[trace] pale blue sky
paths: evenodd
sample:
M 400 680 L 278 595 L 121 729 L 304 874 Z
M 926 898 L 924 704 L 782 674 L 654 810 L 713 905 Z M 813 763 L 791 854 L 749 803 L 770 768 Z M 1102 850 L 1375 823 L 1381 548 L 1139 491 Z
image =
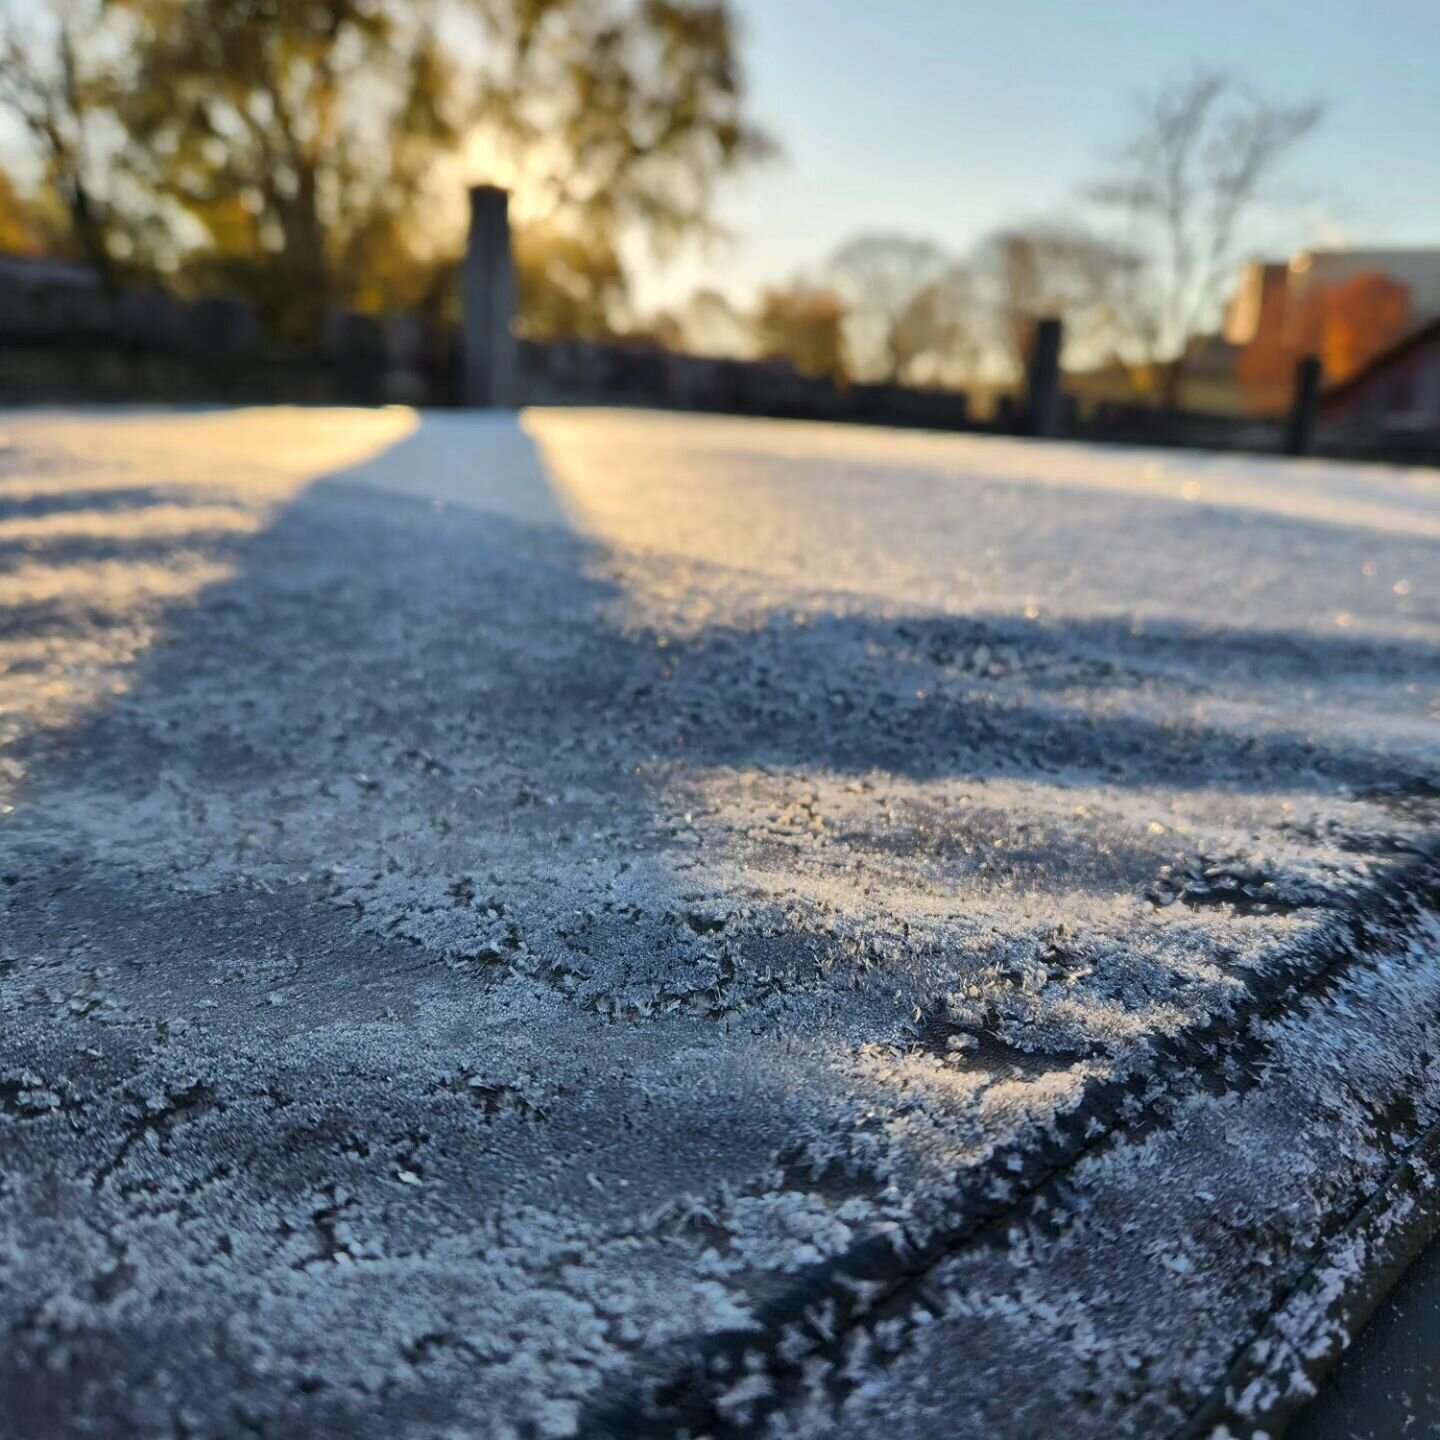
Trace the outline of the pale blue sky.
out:
M 719 211 L 737 242 L 710 257 L 689 256 L 657 273 L 646 263 L 641 299 L 653 303 L 681 298 L 700 283 L 716 284 L 743 300 L 760 284 L 812 267 L 850 233 L 879 227 L 929 235 L 962 251 L 993 227 L 1015 219 L 1067 213 L 1078 183 L 1093 175 L 1125 133 L 1128 109 L 1136 93 L 1199 68 L 1224 68 L 1276 100 L 1326 99 L 1326 119 L 1289 166 L 1286 185 L 1305 200 L 1290 234 L 1275 233 L 1276 243 L 1440 244 L 1440 0 L 920 0 L 737 0 L 746 25 L 745 52 L 755 115 L 782 140 L 787 158 L 725 189 Z

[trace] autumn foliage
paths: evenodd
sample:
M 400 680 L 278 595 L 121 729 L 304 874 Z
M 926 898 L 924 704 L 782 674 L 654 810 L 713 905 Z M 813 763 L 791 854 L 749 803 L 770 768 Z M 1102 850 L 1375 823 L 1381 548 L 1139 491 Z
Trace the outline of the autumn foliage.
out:
M 789 288 L 767 290 L 762 297 L 755 323 L 759 351 L 764 358 L 785 358 L 803 373 L 843 380 L 849 371 L 844 325 L 847 311 L 839 298 L 829 290 L 797 285 Z

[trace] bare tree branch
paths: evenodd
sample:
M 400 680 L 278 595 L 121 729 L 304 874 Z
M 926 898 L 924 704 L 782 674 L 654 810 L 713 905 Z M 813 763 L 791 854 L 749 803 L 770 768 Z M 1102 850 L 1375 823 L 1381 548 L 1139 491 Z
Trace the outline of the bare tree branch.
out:
M 1146 257 L 1147 288 L 1136 292 L 1137 309 L 1148 305 L 1152 317 L 1134 331 L 1149 330 L 1158 358 L 1167 358 L 1166 399 L 1175 402 L 1188 342 L 1217 313 L 1225 286 L 1238 263 L 1247 226 L 1266 189 L 1293 148 L 1315 128 L 1323 113 L 1320 104 L 1280 105 L 1246 93 L 1232 78 L 1215 73 L 1202 73 L 1141 100 L 1134 133 L 1111 174 L 1089 189 L 1091 197 L 1121 216 L 1126 245 Z

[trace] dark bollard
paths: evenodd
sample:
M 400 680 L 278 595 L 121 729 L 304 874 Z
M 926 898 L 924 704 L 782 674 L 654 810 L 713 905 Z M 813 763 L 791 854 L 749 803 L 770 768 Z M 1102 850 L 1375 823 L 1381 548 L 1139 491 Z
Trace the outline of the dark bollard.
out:
M 464 397 L 466 406 L 482 408 L 514 406 L 517 402 L 517 347 L 513 329 L 517 291 L 511 244 L 507 191 L 491 186 L 477 186 L 470 190 L 471 220 L 462 280 L 464 358 L 465 376 Z
M 1296 367 L 1294 389 L 1286 436 L 1286 453 L 1293 456 L 1304 456 L 1311 452 L 1319 406 L 1319 398 L 1323 364 L 1318 356 L 1307 356 L 1299 361 Z
M 1025 433 L 1035 437 L 1052 437 L 1059 433 L 1061 418 L 1060 359 L 1062 324 L 1058 318 L 1046 318 L 1038 321 L 1035 328 L 1027 374 L 1025 409 Z

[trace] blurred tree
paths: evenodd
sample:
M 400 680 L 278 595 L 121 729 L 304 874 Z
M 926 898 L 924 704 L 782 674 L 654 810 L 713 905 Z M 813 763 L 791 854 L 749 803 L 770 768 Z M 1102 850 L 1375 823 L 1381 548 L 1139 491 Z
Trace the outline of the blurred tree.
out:
M 1233 80 L 1219 74 L 1202 74 L 1149 96 L 1140 103 L 1135 130 L 1111 173 L 1091 190 L 1094 198 L 1122 215 L 1122 248 L 1145 259 L 1144 287 L 1136 286 L 1135 308 L 1147 310 L 1150 318 L 1139 328 L 1153 335 L 1157 351 L 1167 357 L 1164 398 L 1172 404 L 1178 395 L 1188 340 L 1218 313 L 1223 287 L 1234 270 L 1245 242 L 1246 226 L 1289 152 L 1317 125 L 1323 110 L 1318 104 L 1278 105 L 1246 94 Z
M 1036 223 L 997 232 L 981 244 L 975 261 L 995 352 L 1012 378 L 1023 370 L 1036 321 L 1050 316 L 1064 322 L 1067 358 L 1087 368 L 1114 362 L 1123 355 L 1143 361 L 1153 340 L 1145 328 L 1148 317 L 1143 308 L 1136 310 L 1132 298 L 1145 282 L 1143 260 L 1076 223 Z
M 618 254 L 600 231 L 570 231 L 553 225 L 534 225 L 516 232 L 515 253 L 523 330 L 531 338 L 544 340 L 568 337 L 605 339 L 624 327 L 619 323 L 627 295 L 626 277 Z
M 715 290 L 702 288 L 693 294 L 682 309 L 680 320 L 685 348 L 696 354 L 727 358 L 749 358 L 754 354 L 756 343 L 755 329 L 750 316 L 743 313 L 724 295 Z
M 455 79 L 423 4 L 408 9 L 374 0 L 120 0 L 137 19 L 136 83 L 115 105 L 131 141 L 127 159 L 147 189 L 188 219 L 200 234 L 189 267 L 208 282 L 223 278 L 258 302 L 279 329 L 297 338 L 318 335 L 327 303 L 386 303 L 395 278 L 418 270 L 413 217 L 417 196 L 435 155 L 459 144 L 461 119 Z
M 662 245 L 711 230 L 712 187 L 723 173 L 769 152 L 769 140 L 745 119 L 734 24 L 728 0 L 5 0 L 6 81 L 0 99 L 22 117 L 53 184 L 66 195 L 84 253 L 100 267 L 145 213 L 158 218 L 197 284 L 227 283 L 259 302 L 278 330 L 313 337 L 328 304 L 405 308 L 436 299 L 460 239 L 461 207 L 423 200 L 444 178 L 458 191 L 464 150 L 483 140 L 500 182 L 531 185 L 527 217 L 547 234 L 560 288 L 573 291 L 574 276 L 618 255 L 622 233 L 637 228 Z M 131 188 L 123 207 L 114 195 L 99 203 L 86 138 L 102 122 L 113 130 L 103 153 Z M 550 324 L 569 301 L 547 300 Z M 588 239 L 563 245 L 553 238 L 567 233 Z
M 916 292 L 890 325 L 888 347 L 895 378 L 909 384 L 958 385 L 973 377 L 983 349 L 983 337 L 972 276 L 965 267 L 951 266 L 942 275 Z
M 907 333 L 912 343 L 921 328 L 913 311 L 918 296 L 941 283 L 953 266 L 946 252 L 932 241 L 904 235 L 876 233 L 858 236 L 842 245 L 831 257 L 823 272 L 826 280 L 843 299 L 848 312 L 846 337 L 857 378 L 887 382 L 900 380 L 907 361 Z
M 117 283 L 117 262 L 133 253 L 134 237 L 116 237 L 110 166 L 118 140 L 112 109 L 125 83 L 126 68 L 114 49 L 124 44 L 124 33 L 108 0 L 54 0 L 48 4 L 7 1 L 0 10 L 0 105 L 11 114 L 30 143 L 29 158 L 65 216 L 63 228 L 45 224 L 46 238 L 58 252 L 88 261 L 108 289 Z M 38 214 L 48 209 L 41 201 Z
M 846 312 L 843 302 L 832 292 L 798 283 L 763 291 L 754 322 L 757 349 L 762 358 L 784 358 L 804 374 L 829 377 L 841 384 L 849 377 L 845 324 Z
M 620 232 L 634 225 L 663 250 L 681 240 L 716 233 L 712 215 L 715 182 L 724 174 L 773 154 L 776 146 L 746 118 L 736 23 L 729 0 L 471 0 L 483 20 L 487 59 L 478 114 L 487 148 L 536 216 L 579 219 L 617 246 Z
M 56 252 L 53 217 L 45 215 L 32 196 L 24 194 L 7 171 L 0 169 L 0 254 L 29 256 Z

